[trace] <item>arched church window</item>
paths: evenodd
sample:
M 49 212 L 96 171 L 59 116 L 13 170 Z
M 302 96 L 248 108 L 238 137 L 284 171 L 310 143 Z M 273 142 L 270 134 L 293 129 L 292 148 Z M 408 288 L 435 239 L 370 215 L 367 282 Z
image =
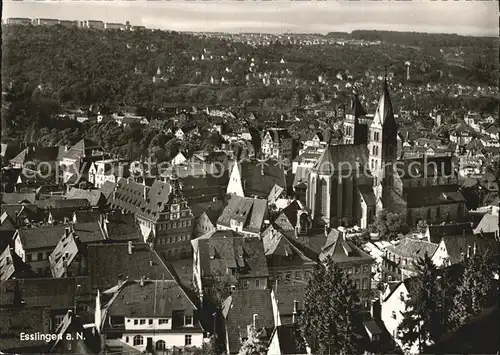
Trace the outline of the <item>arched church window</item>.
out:
M 321 208 L 321 212 L 323 216 L 327 216 L 327 209 L 329 198 L 328 187 L 327 183 L 325 179 L 321 179 L 320 184 Z

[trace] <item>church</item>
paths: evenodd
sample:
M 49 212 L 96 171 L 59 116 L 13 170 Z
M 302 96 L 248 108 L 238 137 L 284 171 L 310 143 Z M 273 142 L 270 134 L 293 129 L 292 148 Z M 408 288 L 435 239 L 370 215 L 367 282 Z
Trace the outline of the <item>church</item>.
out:
M 373 223 L 378 212 L 383 209 L 403 215 L 409 225 L 414 225 L 421 220 L 430 224 L 460 220 L 466 216 L 465 200 L 458 191 L 457 178 L 453 170 L 451 157 L 447 160 L 438 164 L 431 159 L 398 160 L 397 154 L 398 134 L 398 125 L 395 118 L 387 81 L 385 79 L 379 101 L 373 118 L 368 117 L 356 93 L 346 113 L 343 128 L 344 137 L 343 144 L 328 146 L 310 171 L 307 181 L 306 206 L 310 209 L 314 225 L 332 227 L 357 225 L 364 228 Z M 419 180 L 417 186 L 409 180 Z

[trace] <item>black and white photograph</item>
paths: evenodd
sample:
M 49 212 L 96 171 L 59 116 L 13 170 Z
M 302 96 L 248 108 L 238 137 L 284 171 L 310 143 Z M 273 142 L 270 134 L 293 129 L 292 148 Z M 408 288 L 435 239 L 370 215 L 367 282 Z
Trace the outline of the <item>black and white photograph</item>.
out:
M 2 3 L 0 254 L 0 354 L 199 355 L 335 355 L 500 354 L 499 266 L 500 248 L 499 2 L 495 1 L 360 1 L 224 0 L 92 1 L 6 0 Z

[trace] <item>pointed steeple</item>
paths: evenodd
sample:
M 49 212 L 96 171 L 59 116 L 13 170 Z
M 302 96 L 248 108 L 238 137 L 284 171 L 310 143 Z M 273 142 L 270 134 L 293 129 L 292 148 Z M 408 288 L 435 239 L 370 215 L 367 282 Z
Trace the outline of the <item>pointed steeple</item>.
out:
M 387 74 L 385 74 L 382 94 L 379 100 L 378 106 L 375 115 L 374 119 L 374 123 L 381 124 L 379 125 L 383 126 L 387 123 L 395 123 L 394 114 L 387 81 Z
M 357 118 L 364 116 L 367 114 L 362 105 L 359 99 L 359 94 L 357 89 L 356 88 L 353 90 L 353 94 L 348 112 L 345 112 Z

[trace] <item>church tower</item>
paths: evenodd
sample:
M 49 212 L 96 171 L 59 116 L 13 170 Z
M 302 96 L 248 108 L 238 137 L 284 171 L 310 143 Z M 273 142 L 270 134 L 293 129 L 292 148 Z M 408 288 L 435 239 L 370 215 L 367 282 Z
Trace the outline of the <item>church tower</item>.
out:
M 381 209 L 384 192 L 390 190 L 393 184 L 393 175 L 394 164 L 397 159 L 397 133 L 398 127 L 395 119 L 391 100 L 389 92 L 387 80 L 384 79 L 383 89 L 373 121 L 369 128 L 369 142 L 368 144 L 370 169 L 373 176 L 373 181 L 374 191 L 377 203 L 377 210 Z
M 343 135 L 344 133 L 343 144 L 367 144 L 367 128 L 366 124 L 361 124 L 359 118 L 366 116 L 366 112 L 363 107 L 359 99 L 359 95 L 357 91 L 355 91 L 351 99 L 350 106 L 346 109 L 345 113 L 344 128 Z

